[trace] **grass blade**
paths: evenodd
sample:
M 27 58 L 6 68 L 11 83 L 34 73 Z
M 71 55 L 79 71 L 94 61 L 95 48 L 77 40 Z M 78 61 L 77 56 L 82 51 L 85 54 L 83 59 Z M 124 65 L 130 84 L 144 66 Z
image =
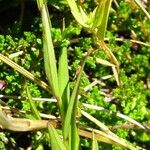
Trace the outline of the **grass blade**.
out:
M 57 132 L 54 127 L 50 124 L 48 124 L 48 131 L 50 139 L 51 146 L 52 150 L 67 150 L 65 146 L 59 136 Z
M 57 69 L 56 65 L 56 61 L 54 51 L 54 49 L 51 36 L 51 26 L 48 10 L 46 4 L 43 4 L 41 11 L 42 20 L 43 32 L 43 44 L 44 60 L 45 70 L 48 81 L 54 95 L 54 96 L 58 97 L 59 90 L 58 87 Z
M 79 23 L 83 26 L 85 27 L 89 27 L 88 26 L 84 21 L 85 17 L 83 20 L 82 16 L 84 14 L 85 16 L 85 14 L 82 8 L 80 6 L 80 10 L 78 7 L 75 1 L 76 0 L 67 0 L 69 6 L 74 17 L 77 21 Z M 80 11 L 81 9 L 82 13 Z
M 101 25 L 104 14 L 105 5 L 105 1 L 104 0 L 98 3 L 100 4 L 95 8 L 95 12 L 93 20 L 92 27 L 93 29 Z
M 68 128 L 69 130 L 71 123 L 71 118 L 75 116 L 73 115 L 76 115 L 77 99 L 79 89 L 80 79 L 81 81 L 81 76 L 85 63 L 85 59 L 82 65 L 79 73 L 77 79 L 76 83 L 71 96 L 67 111 L 65 119 L 64 128 L 64 140 L 67 140 L 68 138 L 69 132 Z
M 79 90 L 79 87 L 81 79 L 82 73 L 85 63 L 86 59 L 89 55 L 91 52 L 90 50 L 87 55 L 87 57 L 86 55 L 83 61 L 78 75 L 77 80 L 76 82 L 72 93 L 71 96 L 68 107 L 65 119 L 63 131 L 64 141 L 68 141 L 69 131 L 70 129 L 72 133 L 71 135 L 75 137 L 72 138 L 76 139 L 74 138 L 78 138 L 76 127 L 76 120 L 77 106 L 77 102 Z M 78 146 L 77 147 L 79 140 L 77 140 L 75 144 L 76 144 L 76 149 Z
M 76 124 L 76 115 L 74 115 L 71 120 L 71 135 L 69 137 L 71 142 L 68 144 L 70 144 L 69 147 L 71 147 L 71 150 L 79 150 L 80 148 L 79 149 L 79 144 L 80 140 L 78 130 Z
M 137 121 L 132 118 L 131 118 L 126 115 L 122 114 L 118 112 L 114 112 L 110 110 L 106 109 L 105 108 L 100 106 L 94 105 L 83 103 L 82 105 L 87 108 L 101 111 L 106 112 L 110 114 L 114 115 L 127 121 L 133 124 L 142 129 L 147 130 L 147 129 L 144 125 Z
M 98 63 L 108 66 L 114 67 L 115 65 L 106 60 L 99 58 L 95 58 L 97 63 Z
M 99 16 L 101 24 L 100 24 L 98 28 L 97 35 L 100 41 L 104 41 L 105 34 L 108 20 L 109 13 L 112 0 L 105 0 L 105 2 L 101 1 L 99 1 L 99 3 L 103 3 L 102 7 L 103 6 L 104 7 L 99 14 L 99 15 L 103 14 L 103 16 Z M 95 19 L 97 19 L 96 17 Z
M 69 86 L 69 77 L 67 57 L 67 49 L 68 48 L 64 47 L 61 49 L 61 53 L 59 59 L 58 73 L 58 77 L 59 87 L 60 97 L 61 97 L 63 102 L 62 103 L 62 110 L 64 110 L 64 113 L 62 114 L 66 114 L 66 112 L 68 105 L 70 95 Z

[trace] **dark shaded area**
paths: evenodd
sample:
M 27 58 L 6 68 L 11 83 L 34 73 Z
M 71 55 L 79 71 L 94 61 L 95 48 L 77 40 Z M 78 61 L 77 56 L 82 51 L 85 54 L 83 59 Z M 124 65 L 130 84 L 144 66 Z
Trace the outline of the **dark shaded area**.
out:
M 13 136 L 16 142 L 16 148 L 21 147 L 26 149 L 26 148 L 30 146 L 32 140 L 32 136 L 31 136 L 30 132 L 16 134 L 15 132 L 13 133 L 12 134 L 12 138 Z
M 0 4 L 0 20 L 2 20 L 0 24 L 0 33 L 3 34 L 9 33 L 9 27 L 12 31 L 12 32 L 16 33 L 16 32 L 20 33 L 20 31 L 30 30 L 31 29 L 31 25 L 34 23 L 34 19 L 33 18 L 38 14 L 38 10 L 35 1 L 21 0 L 15 0 L 11 1 L 11 2 L 7 0 L 8 1 L 1 1 Z
M 32 0 L 14 0 L 10 2 L 11 1 L 5 0 L 7 1 L 1 0 L 0 3 L 0 21 L 1 19 L 0 26 L 0 34 L 4 34 L 19 35 L 25 31 L 35 31 L 35 29 L 33 29 L 33 26 L 36 26 L 37 20 L 39 20 L 40 14 L 37 5 L 36 1 Z M 61 10 L 53 6 L 53 2 L 51 5 L 49 1 L 48 6 L 48 7 L 50 14 L 51 20 L 53 23 L 53 27 L 60 28 L 62 28 L 63 24 L 62 23 L 64 18 L 65 24 L 65 26 L 68 26 L 69 23 L 72 18 L 72 16 L 70 14 L 69 9 Z M 66 14 L 67 12 L 67 16 Z M 64 17 L 65 15 L 65 19 Z

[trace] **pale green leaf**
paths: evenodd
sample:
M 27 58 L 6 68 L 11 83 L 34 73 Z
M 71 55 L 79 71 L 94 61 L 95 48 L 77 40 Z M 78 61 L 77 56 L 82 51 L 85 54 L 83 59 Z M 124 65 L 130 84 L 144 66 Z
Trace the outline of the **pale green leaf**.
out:
M 84 21 L 82 17 L 83 13 L 83 9 L 81 14 L 80 10 L 77 5 L 75 1 L 76 0 L 67 0 L 69 6 L 73 15 L 77 22 L 81 24 L 82 26 L 87 27 L 89 26 L 84 22 Z
M 81 6 L 79 6 L 79 10 L 80 10 L 82 16 L 83 22 L 87 23 L 88 17 L 87 15 Z
M 62 99 L 62 108 L 63 106 L 62 110 L 64 110 L 64 115 L 66 112 L 69 100 L 70 95 L 69 86 L 69 78 L 68 65 L 67 52 L 67 48 L 65 47 L 61 49 L 61 53 L 59 59 L 58 72 L 58 76 L 59 88 L 60 96 Z
M 54 95 L 54 96 L 59 97 L 59 95 L 58 81 L 57 72 L 56 61 L 55 56 L 54 49 L 51 36 L 51 25 L 50 21 L 49 14 L 46 4 L 45 3 L 42 7 L 41 12 L 42 18 L 43 34 L 43 44 L 44 60 L 45 70 L 48 81 Z
M 107 66 L 115 67 L 115 65 L 106 60 L 100 58 L 96 58 L 96 62 Z
M 107 0 L 103 1 L 99 1 L 99 2 L 104 4 L 102 5 L 103 7 L 102 12 L 98 15 L 102 15 L 104 16 L 100 16 L 100 21 L 97 23 L 99 24 L 98 28 L 97 35 L 99 38 L 99 40 L 104 41 L 105 34 L 108 20 L 109 12 L 110 12 L 110 8 L 112 0 Z
M 105 1 L 100 1 L 98 6 L 96 7 L 94 16 L 92 25 L 92 29 L 93 29 L 101 25 L 103 17 L 105 14 L 104 13 L 105 5 Z

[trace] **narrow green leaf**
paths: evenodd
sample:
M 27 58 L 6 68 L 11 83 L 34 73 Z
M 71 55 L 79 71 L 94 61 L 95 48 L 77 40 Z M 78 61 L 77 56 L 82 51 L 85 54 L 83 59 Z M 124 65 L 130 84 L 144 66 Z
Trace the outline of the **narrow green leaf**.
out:
M 43 44 L 44 62 L 45 70 L 46 74 L 49 84 L 50 88 L 51 86 L 52 93 L 56 98 L 57 99 L 60 112 L 61 117 L 63 118 L 64 115 L 62 107 L 62 101 L 59 92 L 58 80 L 57 69 L 56 60 L 55 56 L 54 49 L 52 41 L 51 32 L 51 24 L 48 10 L 45 0 L 43 4 L 41 10 L 40 8 L 42 20 L 43 34 Z
M 99 1 L 99 3 L 96 9 L 96 11 L 94 15 L 92 26 L 93 29 L 101 25 L 103 18 L 103 17 L 105 14 L 104 15 L 105 4 L 105 0 L 101 1 Z
M 71 142 L 68 144 L 70 144 L 69 147 L 71 147 L 71 150 L 79 150 L 80 148 L 79 149 L 79 144 L 80 140 L 78 130 L 76 124 L 76 115 L 74 115 L 71 120 L 71 133 L 69 137 Z M 74 109 L 73 111 L 75 111 Z
M 89 26 L 85 23 L 83 18 L 82 17 L 84 11 L 83 10 L 82 8 L 82 14 L 80 11 L 81 8 L 79 9 L 75 1 L 76 0 L 67 0 L 69 6 L 73 15 L 77 22 L 81 24 L 82 26 L 87 27 Z M 85 13 L 84 14 L 85 16 Z
M 45 3 L 42 7 L 41 13 L 42 17 L 43 34 L 43 46 L 44 58 L 45 70 L 48 81 L 54 95 L 54 96 L 59 97 L 58 81 L 57 74 L 56 60 L 55 58 L 54 49 L 51 36 L 51 25 L 50 21 L 49 14 L 46 4 Z
M 65 47 L 61 49 L 61 53 L 59 59 L 58 75 L 59 86 L 60 96 L 62 96 L 66 87 L 67 87 L 69 80 L 68 64 L 67 55 L 67 48 Z
M 87 15 L 81 6 L 79 6 L 79 9 L 82 16 L 83 22 L 87 23 L 88 17 Z
M 100 17 L 100 23 L 101 23 L 98 27 L 97 35 L 99 38 L 99 40 L 104 41 L 105 34 L 108 20 L 109 12 L 110 12 L 110 8 L 112 0 L 105 0 L 105 2 L 101 1 L 99 2 L 104 4 L 102 5 L 103 7 L 102 12 L 98 15 L 100 15 L 99 19 Z M 104 16 L 101 16 L 102 15 Z M 99 25 L 99 22 L 98 23 Z
M 32 111 L 36 119 L 41 120 L 41 118 L 39 112 L 36 107 L 34 101 L 33 102 L 32 97 L 29 90 L 28 86 L 26 86 L 26 90 L 28 98 L 30 105 Z
M 48 124 L 48 131 L 50 139 L 51 146 L 52 150 L 67 150 L 65 146 L 60 138 L 60 137 L 54 127 L 50 124 Z
M 70 125 L 75 127 L 76 121 L 75 117 L 76 119 L 77 105 L 78 95 L 80 82 L 81 80 L 82 73 L 85 63 L 87 57 L 89 56 L 90 52 L 90 50 L 87 55 L 84 59 L 81 66 L 80 71 L 78 75 L 77 80 L 76 82 L 72 93 L 71 96 L 68 107 L 66 115 L 64 124 L 64 128 L 63 132 L 64 140 L 68 140 L 69 131 L 70 127 Z M 71 119 L 72 118 L 74 119 Z
M 63 115 L 62 118 L 64 118 L 67 110 L 69 99 L 70 95 L 69 84 L 69 79 L 68 64 L 67 53 L 67 49 L 66 47 L 62 47 L 61 52 L 59 59 L 58 71 L 58 75 L 59 89 L 60 96 L 62 100 L 62 106 L 61 110 L 63 111 L 62 114 Z M 62 119 L 62 123 L 64 123 L 64 119 Z
M 65 119 L 64 128 L 64 139 L 67 140 L 68 138 L 69 131 L 68 129 L 70 128 L 71 122 L 71 118 L 75 115 L 76 115 L 77 98 L 78 96 L 79 86 L 81 78 L 82 71 L 85 63 L 85 61 L 82 66 L 79 75 L 78 73 L 78 77 L 74 88 L 72 93 L 68 107 L 67 112 Z

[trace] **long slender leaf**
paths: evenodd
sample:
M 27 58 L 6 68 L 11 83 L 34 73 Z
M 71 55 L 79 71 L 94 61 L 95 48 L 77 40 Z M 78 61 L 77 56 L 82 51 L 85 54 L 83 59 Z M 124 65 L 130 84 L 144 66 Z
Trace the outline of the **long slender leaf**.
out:
M 55 56 L 54 49 L 52 41 L 51 32 L 51 24 L 49 14 L 45 0 L 43 6 L 42 4 L 41 13 L 42 18 L 43 34 L 43 44 L 44 60 L 45 70 L 47 78 L 53 94 L 56 98 L 57 99 L 60 112 L 61 117 L 63 118 L 64 114 L 62 107 L 62 100 L 59 93 L 58 78 L 57 71 L 56 60 Z
M 94 9 L 96 9 L 93 20 L 92 27 L 93 29 L 101 25 L 104 14 L 105 16 L 104 12 L 105 6 L 105 1 L 107 0 L 102 0 L 104 1 L 99 1 L 99 3 L 97 7 Z
M 48 125 L 48 129 L 50 140 L 52 150 L 67 150 L 65 146 L 59 136 L 57 132 L 54 127 L 50 124 Z
M 78 108 L 74 107 L 77 106 L 77 101 L 79 86 L 81 78 L 82 71 L 85 64 L 85 61 L 84 61 L 81 68 L 80 73 L 79 72 L 78 77 L 72 93 L 68 107 L 67 112 L 65 119 L 64 128 L 64 137 L 65 141 L 67 139 L 69 134 L 69 130 L 67 129 L 70 129 L 71 122 L 71 118 L 75 115 L 76 111 L 77 110 L 73 110 Z
M 63 106 L 62 110 L 64 110 L 64 114 L 66 114 L 66 112 L 68 105 L 70 95 L 69 84 L 69 77 L 67 57 L 67 48 L 65 47 L 61 49 L 61 53 L 59 59 L 58 75 L 59 88 L 60 96 L 62 99 L 62 108 Z
M 79 89 L 79 87 L 81 79 L 82 72 L 85 64 L 86 59 L 89 55 L 91 51 L 89 51 L 87 55 L 84 59 L 81 66 L 80 71 L 78 75 L 77 80 L 76 82 L 72 93 L 71 96 L 68 107 L 65 119 L 64 126 L 63 134 L 65 142 L 67 140 L 68 140 L 69 133 L 69 129 L 73 130 L 72 131 L 74 130 L 76 135 L 76 127 L 75 129 L 76 123 L 76 118 L 75 120 L 77 109 L 77 100 Z M 74 128 L 70 128 L 70 124 L 72 127 Z
M 93 110 L 94 109 L 95 110 L 99 110 L 110 113 L 110 114 L 115 115 L 118 117 L 128 121 L 132 123 L 138 127 L 142 129 L 147 130 L 147 128 L 143 125 L 137 121 L 132 118 L 131 118 L 126 115 L 122 114 L 118 112 L 114 112 L 104 108 L 104 107 L 99 106 L 95 105 L 94 105 L 83 103 L 82 105 L 87 108 L 89 108 Z
M 100 13 L 99 16 L 100 14 L 100 20 L 101 23 L 98 28 L 97 35 L 100 41 L 104 41 L 105 34 L 108 20 L 109 13 L 112 0 L 105 0 L 105 2 L 104 2 L 101 0 L 99 0 L 99 3 L 103 3 L 102 7 L 104 7 Z M 103 13 L 103 16 L 101 16 L 102 15 Z
M 58 97 L 59 90 L 58 87 L 58 81 L 57 72 L 56 61 L 54 51 L 54 49 L 51 36 L 51 25 L 50 21 L 49 14 L 46 4 L 43 4 L 41 11 L 42 20 L 43 32 L 43 46 L 44 58 L 45 70 L 49 84 L 51 88 L 54 95 L 54 96 Z
M 94 20 L 92 28 L 96 28 L 97 26 L 96 37 L 98 45 L 105 51 L 105 53 L 111 58 L 111 62 L 115 64 L 114 65 L 112 68 L 114 75 L 114 76 L 116 80 L 118 86 L 119 84 L 119 80 L 118 75 L 119 69 L 119 65 L 117 60 L 111 51 L 106 45 L 104 42 L 105 35 L 108 19 L 109 14 L 110 10 L 110 8 L 112 0 L 99 0 L 99 4 L 97 8 L 95 13 Z M 101 62 L 104 63 L 106 63 L 106 61 Z
M 85 27 L 89 27 L 88 26 L 84 21 L 85 17 L 84 20 L 82 17 L 84 16 L 82 16 L 84 11 L 82 9 L 82 13 L 79 11 L 83 8 L 80 7 L 80 10 L 78 7 L 75 1 L 76 0 L 67 0 L 69 6 L 74 17 L 77 21 L 79 23 L 83 26 Z M 85 16 L 85 13 L 84 14 Z
M 68 146 L 71 147 L 71 150 L 79 150 L 79 144 L 80 140 L 78 130 L 76 124 L 76 115 L 73 115 L 71 121 L 71 133 L 69 137 L 71 142 L 68 144 L 72 144 L 70 145 Z M 76 109 L 75 107 L 74 109 Z

